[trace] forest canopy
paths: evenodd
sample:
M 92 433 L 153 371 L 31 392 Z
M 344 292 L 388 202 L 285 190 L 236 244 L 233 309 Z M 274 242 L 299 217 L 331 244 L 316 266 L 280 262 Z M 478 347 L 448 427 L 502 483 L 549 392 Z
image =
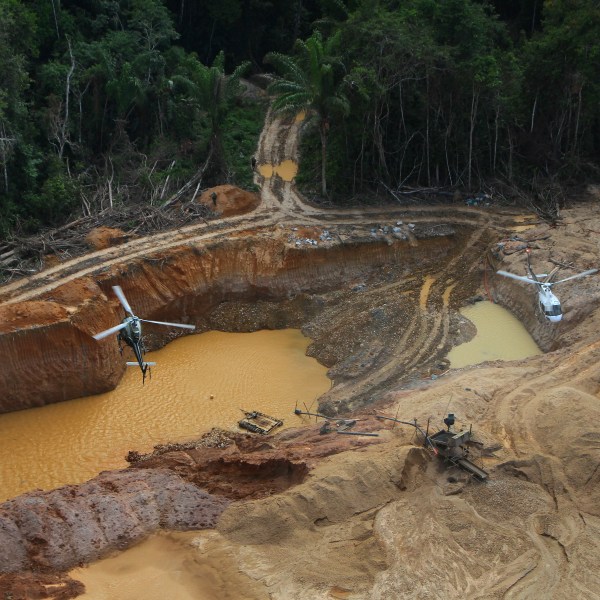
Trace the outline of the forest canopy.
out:
M 526 188 L 541 180 L 567 185 L 598 178 L 600 159 L 600 6 L 596 0 L 367 0 L 196 0 L 0 0 L 0 233 L 17 231 L 29 232 L 128 204 L 160 205 L 220 182 L 252 187 L 250 163 L 270 100 L 279 111 L 309 110 L 301 147 L 300 186 L 315 198 L 346 204 L 362 196 L 394 193 L 408 186 L 473 192 L 499 180 Z M 268 73 L 271 86 L 257 86 Z

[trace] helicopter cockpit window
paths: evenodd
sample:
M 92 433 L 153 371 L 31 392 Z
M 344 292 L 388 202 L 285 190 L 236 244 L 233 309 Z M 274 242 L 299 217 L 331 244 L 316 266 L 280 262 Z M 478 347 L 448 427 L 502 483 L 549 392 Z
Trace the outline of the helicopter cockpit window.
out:
M 559 316 L 562 314 L 561 311 L 561 307 L 558 305 L 554 305 L 549 308 L 548 308 L 544 311 L 547 316 Z

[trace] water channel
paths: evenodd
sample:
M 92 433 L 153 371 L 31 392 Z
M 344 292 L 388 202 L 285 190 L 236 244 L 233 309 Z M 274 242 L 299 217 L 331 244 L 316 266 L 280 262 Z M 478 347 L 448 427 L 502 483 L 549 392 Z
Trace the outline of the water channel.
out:
M 237 422 L 243 416 L 240 409 L 257 410 L 284 420 L 283 428 L 302 424 L 301 419 L 292 414 L 296 403 L 308 405 L 330 388 L 331 383 L 326 374 L 327 369 L 305 354 L 309 341 L 297 329 L 234 334 L 214 331 L 180 338 L 159 351 L 146 354 L 146 359 L 157 363 L 143 385 L 139 368 L 130 367 L 116 389 L 107 393 L 27 410 L 0 415 L 0 501 L 37 488 L 46 490 L 69 484 L 84 482 L 102 471 L 127 467 L 125 457 L 130 449 L 148 453 L 156 444 L 189 440 L 214 427 L 237 431 Z

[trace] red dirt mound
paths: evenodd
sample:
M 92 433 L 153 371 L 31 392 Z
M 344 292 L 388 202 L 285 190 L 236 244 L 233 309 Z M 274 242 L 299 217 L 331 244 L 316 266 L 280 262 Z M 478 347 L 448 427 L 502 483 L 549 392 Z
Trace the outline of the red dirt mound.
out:
M 123 230 L 107 227 L 98 227 L 89 232 L 85 239 L 87 244 L 94 250 L 100 250 L 124 243 L 132 238 L 133 236 L 124 232 Z
M 223 216 L 228 216 L 247 213 L 255 209 L 258 205 L 260 201 L 259 195 L 255 193 L 246 191 L 231 185 L 220 185 L 207 190 L 196 199 L 197 202 L 206 206 Z

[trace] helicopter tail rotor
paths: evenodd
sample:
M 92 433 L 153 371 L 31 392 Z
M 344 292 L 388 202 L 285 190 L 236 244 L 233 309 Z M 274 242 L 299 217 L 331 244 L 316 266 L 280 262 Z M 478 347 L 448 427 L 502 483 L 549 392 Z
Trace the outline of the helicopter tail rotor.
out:
M 129 361 L 125 363 L 128 366 L 140 366 L 138 362 L 133 361 Z M 144 366 L 154 366 L 158 363 L 154 362 L 145 362 L 145 361 L 141 364 Z

